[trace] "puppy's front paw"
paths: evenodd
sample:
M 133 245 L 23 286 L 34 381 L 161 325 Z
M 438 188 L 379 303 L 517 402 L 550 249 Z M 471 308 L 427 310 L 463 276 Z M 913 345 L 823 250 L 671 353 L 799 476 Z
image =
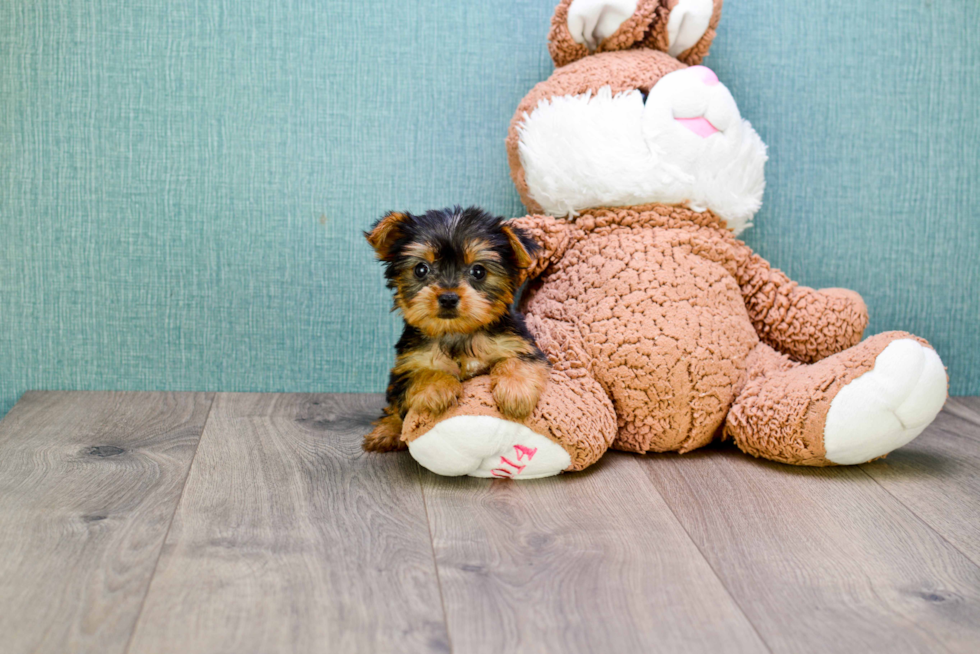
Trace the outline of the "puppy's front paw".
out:
M 451 407 L 455 406 L 462 391 L 462 385 L 458 379 L 447 374 L 425 376 L 415 381 L 408 400 L 411 407 L 417 411 L 429 414 L 433 416 L 439 416 Z
M 504 416 L 513 420 L 522 420 L 528 417 L 534 409 L 547 382 L 548 366 L 542 362 L 529 362 L 514 358 L 503 361 L 496 365 L 491 373 L 492 393 L 499 409 Z

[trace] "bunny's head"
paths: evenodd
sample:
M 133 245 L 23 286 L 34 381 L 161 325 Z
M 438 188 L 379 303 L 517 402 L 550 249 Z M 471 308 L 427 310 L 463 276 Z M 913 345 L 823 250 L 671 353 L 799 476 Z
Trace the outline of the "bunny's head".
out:
M 698 64 L 708 52 L 721 11 L 721 0 L 563 0 L 556 10 L 549 37 L 551 53 L 558 67 L 549 79 L 536 85 L 520 104 L 511 123 L 507 144 L 511 173 L 523 201 L 530 210 L 564 217 L 589 208 L 657 203 L 680 204 L 698 211 L 709 209 L 724 219 L 736 234 L 748 226 L 762 201 L 766 147 L 748 122 L 742 119 L 733 97 L 711 70 Z

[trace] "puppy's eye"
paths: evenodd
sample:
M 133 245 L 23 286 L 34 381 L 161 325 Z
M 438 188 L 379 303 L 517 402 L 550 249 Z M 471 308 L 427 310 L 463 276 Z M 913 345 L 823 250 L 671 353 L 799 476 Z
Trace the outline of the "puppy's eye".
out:
M 414 270 L 414 274 L 416 278 L 421 279 L 425 277 L 430 271 L 429 266 L 424 263 L 420 263 L 415 266 Z
M 487 272 L 485 268 L 481 265 L 478 264 L 471 267 L 470 274 L 475 280 L 479 281 L 483 280 L 486 276 Z

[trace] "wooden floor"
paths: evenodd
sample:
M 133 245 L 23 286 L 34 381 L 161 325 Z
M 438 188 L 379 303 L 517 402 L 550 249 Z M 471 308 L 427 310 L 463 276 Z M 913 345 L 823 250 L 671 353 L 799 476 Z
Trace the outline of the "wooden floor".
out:
M 851 468 L 804 469 L 757 461 L 724 444 L 684 456 L 611 454 L 587 472 L 527 482 L 438 477 L 420 468 L 407 454 L 363 454 L 359 443 L 382 404 L 378 395 L 30 392 L 0 424 L 0 651 L 67 653 L 458 652 L 980 652 L 980 398 L 952 399 L 934 425 L 916 441 L 882 461 Z

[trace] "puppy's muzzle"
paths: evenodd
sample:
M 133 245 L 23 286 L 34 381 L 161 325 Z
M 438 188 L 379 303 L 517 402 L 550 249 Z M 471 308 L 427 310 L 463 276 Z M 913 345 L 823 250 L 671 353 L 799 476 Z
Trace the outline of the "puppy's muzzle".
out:
M 460 299 L 458 294 L 454 292 L 446 292 L 439 295 L 438 302 L 441 309 L 454 309 L 458 307 Z

